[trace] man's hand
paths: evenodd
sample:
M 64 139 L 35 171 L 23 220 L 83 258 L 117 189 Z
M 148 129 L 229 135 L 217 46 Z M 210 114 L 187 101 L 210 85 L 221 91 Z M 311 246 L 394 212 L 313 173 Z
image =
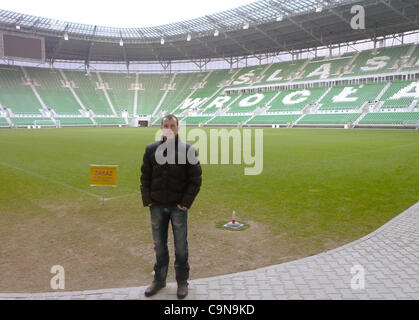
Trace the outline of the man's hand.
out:
M 185 211 L 187 210 L 187 207 L 183 206 L 179 204 L 177 204 L 177 206 L 180 210 Z
M 151 203 L 147 205 L 149 206 L 147 207 L 152 207 L 152 203 Z

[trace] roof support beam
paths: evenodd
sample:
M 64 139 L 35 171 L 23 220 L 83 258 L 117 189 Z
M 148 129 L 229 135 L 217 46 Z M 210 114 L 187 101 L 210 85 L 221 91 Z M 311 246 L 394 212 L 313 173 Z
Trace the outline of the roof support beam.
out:
M 210 16 L 206 16 L 204 17 L 226 37 L 224 38 L 227 38 L 231 40 L 237 45 L 242 48 L 245 52 L 249 54 L 253 54 L 253 52 L 245 46 L 239 42 L 233 37 L 229 35 L 224 31 L 222 31 L 227 29 L 227 27 L 218 22 L 211 17 Z
M 253 26 L 255 30 L 266 37 L 274 43 L 278 47 L 276 48 L 280 48 L 285 51 L 291 54 L 290 49 L 289 49 L 284 45 L 280 44 L 278 40 L 271 36 L 266 32 L 257 26 L 257 21 L 244 12 L 242 12 L 242 15 L 246 17 L 248 20 L 252 21 L 255 25 Z
M 56 59 L 55 56 L 59 50 L 60 50 L 64 40 L 62 36 L 60 36 L 58 42 L 54 48 L 51 55 L 51 64 L 53 64 L 54 63 Z M 69 24 L 67 24 L 64 29 L 64 33 L 66 33 L 69 27 Z
M 347 24 L 348 25 L 350 25 L 351 21 L 350 20 L 345 18 L 344 16 L 334 9 L 333 8 L 329 8 L 330 13 L 331 12 L 341 20 Z M 356 31 L 363 34 L 368 39 L 372 38 L 372 37 L 368 32 L 363 29 L 358 29 L 354 30 Z
M 123 44 L 122 46 L 122 50 L 123 58 L 125 62 L 127 70 L 128 72 L 129 70 L 129 63 L 130 63 L 127 56 L 126 48 L 126 44 L 125 43 L 121 43 Z M 122 42 L 123 41 L 122 38 L 122 32 L 120 32 L 120 37 Z
M 216 56 L 220 56 L 220 53 L 217 52 L 217 48 L 214 49 L 209 46 L 206 42 L 201 40 L 202 39 L 197 38 L 194 40 L 196 40 L 206 47 L 209 50 L 213 52 Z M 194 33 L 187 27 L 183 25 L 185 24 L 181 24 L 181 26 L 184 30 L 190 34 Z
M 309 30 L 302 25 L 304 24 L 295 21 L 293 18 L 289 17 L 286 18 L 302 30 L 308 35 L 315 40 L 325 46 L 329 46 L 323 41 L 322 36 L 320 38 L 313 34 L 312 30 Z
M 198 60 L 194 60 L 193 62 L 200 70 L 201 73 L 202 71 L 202 69 L 212 60 L 210 59 L 200 59 Z
M 180 53 L 182 54 L 182 56 L 188 59 L 192 60 L 192 59 L 186 52 L 182 51 L 179 47 L 175 46 L 172 42 L 168 41 L 167 43 L 176 50 Z M 162 31 L 160 29 L 156 28 L 157 31 L 160 35 L 160 37 L 165 38 L 167 38 L 167 35 Z
M 97 26 L 94 26 L 94 29 L 90 37 L 88 50 L 87 55 L 86 62 L 85 60 L 86 69 L 89 69 L 90 60 L 91 60 L 92 49 L 94 45 L 94 43 L 93 39 L 95 35 L 97 28 Z
M 411 19 L 406 16 L 404 8 L 403 11 L 400 11 L 393 6 L 391 0 L 381 0 L 381 2 L 394 12 L 398 14 L 398 15 L 402 17 L 406 20 L 413 24 L 417 27 L 419 28 L 419 24 L 417 18 L 416 16 L 416 21 Z

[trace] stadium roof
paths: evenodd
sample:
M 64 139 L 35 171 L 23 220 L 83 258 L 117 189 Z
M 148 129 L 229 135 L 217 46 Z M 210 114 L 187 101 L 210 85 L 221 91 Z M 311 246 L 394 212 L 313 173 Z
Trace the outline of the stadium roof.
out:
M 118 61 L 157 61 L 190 60 L 213 58 L 222 58 L 298 50 L 354 41 L 415 30 L 419 30 L 419 23 L 417 19 L 419 12 L 419 2 L 414 0 L 261 0 L 229 10 L 185 21 L 153 27 L 131 28 L 117 28 L 74 23 L 33 16 L 0 9 L 0 30 L 40 35 L 45 37 L 46 59 L 51 60 Z M 350 21 L 353 15 L 350 10 L 355 3 L 364 6 L 366 13 L 366 30 L 353 30 L 350 26 Z

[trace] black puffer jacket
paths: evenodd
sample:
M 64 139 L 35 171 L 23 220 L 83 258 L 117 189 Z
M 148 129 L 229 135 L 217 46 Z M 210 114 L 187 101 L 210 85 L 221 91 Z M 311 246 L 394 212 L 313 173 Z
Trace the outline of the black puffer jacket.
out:
M 176 136 L 175 145 L 175 153 L 176 155 L 174 164 L 166 163 L 160 165 L 156 159 L 156 150 L 164 143 L 163 139 L 147 146 L 143 158 L 143 162 L 141 168 L 141 188 L 142 198 L 144 206 L 148 206 L 150 203 L 154 204 L 175 205 L 179 204 L 188 208 L 190 208 L 201 187 L 202 179 L 202 172 L 196 151 L 193 146 L 183 141 Z M 183 151 L 185 147 L 186 153 L 195 156 L 195 161 L 188 161 L 192 158 L 184 157 L 187 161 L 182 161 L 182 157 L 178 157 L 178 151 Z M 168 158 L 166 149 L 162 154 Z

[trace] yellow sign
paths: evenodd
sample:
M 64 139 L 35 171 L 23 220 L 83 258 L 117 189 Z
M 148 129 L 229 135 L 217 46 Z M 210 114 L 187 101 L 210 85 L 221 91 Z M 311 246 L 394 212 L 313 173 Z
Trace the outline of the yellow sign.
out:
M 90 186 L 117 186 L 118 182 L 118 166 L 116 165 L 90 165 Z

